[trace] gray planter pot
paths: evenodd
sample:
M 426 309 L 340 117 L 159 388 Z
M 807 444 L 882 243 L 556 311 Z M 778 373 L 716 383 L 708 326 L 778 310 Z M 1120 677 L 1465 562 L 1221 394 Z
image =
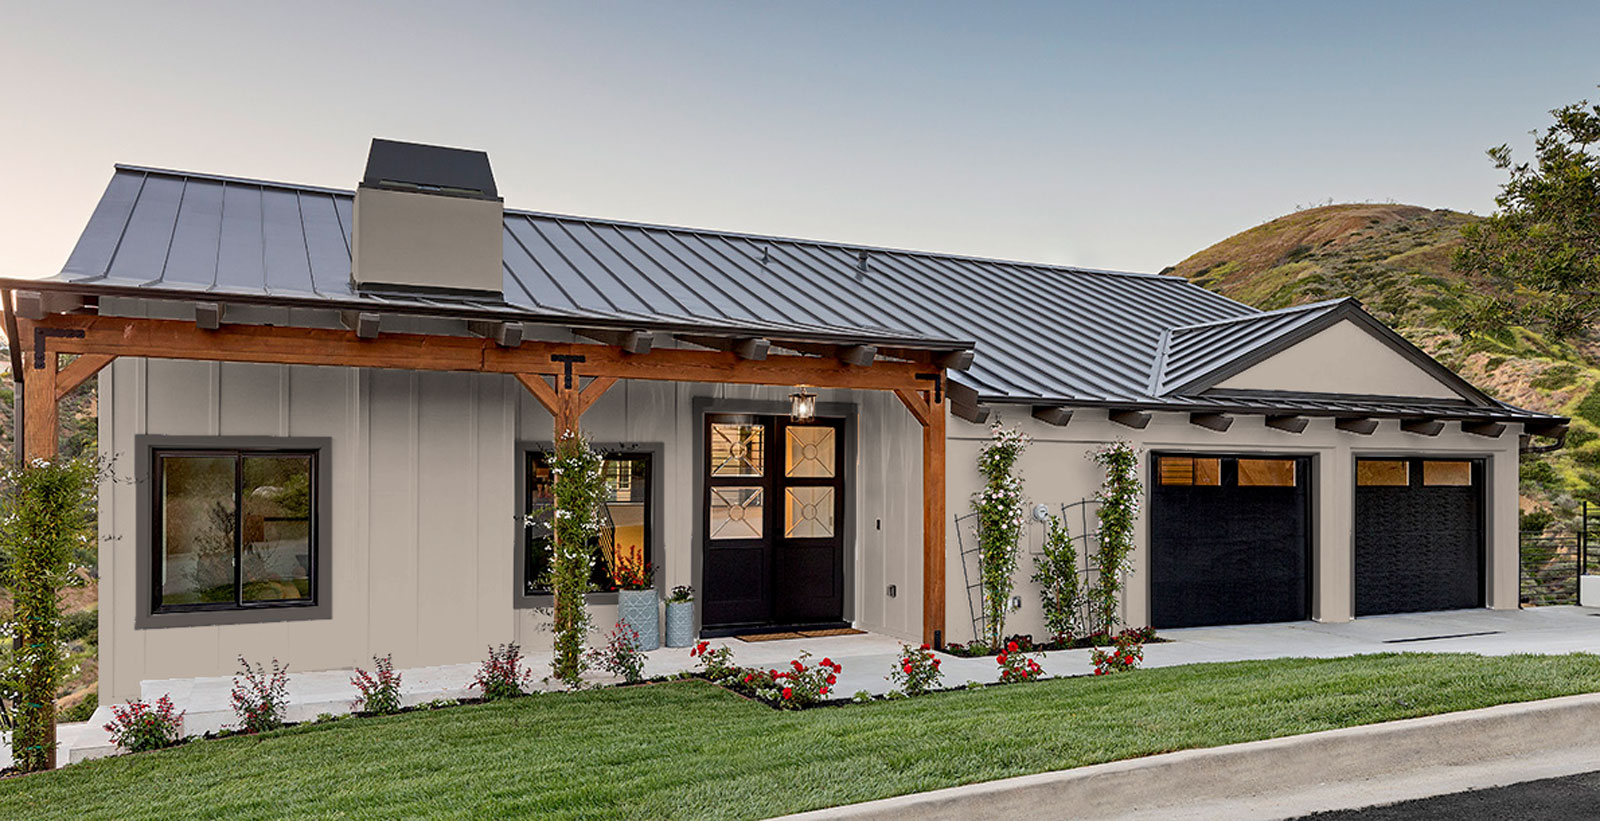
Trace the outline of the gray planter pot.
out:
M 674 648 L 690 647 L 694 642 L 694 603 L 690 602 L 669 602 L 666 606 L 666 646 Z
M 641 649 L 647 651 L 659 649 L 661 640 L 658 592 L 653 590 L 618 590 L 618 617 L 639 633 Z

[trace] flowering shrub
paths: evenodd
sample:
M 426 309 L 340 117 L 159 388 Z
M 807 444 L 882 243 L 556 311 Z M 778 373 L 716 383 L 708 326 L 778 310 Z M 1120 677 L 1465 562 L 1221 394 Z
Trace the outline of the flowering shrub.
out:
M 594 560 L 593 540 L 598 536 L 598 509 L 604 498 L 603 457 L 591 447 L 588 439 L 569 430 L 564 431 L 548 461 L 553 479 L 551 492 L 553 497 L 551 555 L 549 581 L 554 596 L 553 609 L 554 634 L 552 668 L 555 677 L 572 687 L 579 686 L 585 666 L 583 647 L 589 624 L 585 595 L 589 592 Z
M 114 744 L 129 752 L 140 752 L 172 746 L 182 741 L 182 724 L 184 712 L 174 712 L 174 706 L 169 695 L 164 694 L 152 705 L 138 699 L 121 706 L 112 705 L 113 720 L 103 726 Z
M 800 709 L 827 698 L 832 693 L 842 666 L 825 657 L 815 665 L 809 663 L 810 653 L 802 652 L 799 658 L 791 661 L 788 670 L 743 670 L 735 680 L 735 685 L 752 692 L 758 698 L 782 709 Z
M 666 602 L 670 604 L 681 603 L 689 603 L 693 601 L 693 590 L 692 586 L 684 585 L 680 585 L 674 587 Z
M 489 648 L 489 658 L 482 662 L 471 686 L 481 691 L 486 701 L 493 701 L 525 695 L 532 682 L 532 672 L 524 667 L 519 645 L 514 642 Z
M 401 710 L 401 675 L 393 670 L 392 655 L 380 657 L 373 656 L 375 669 L 372 674 L 357 667 L 350 683 L 358 689 L 359 696 L 353 706 L 355 711 L 378 714 L 394 714 Z
M 233 711 L 239 720 L 239 730 L 252 734 L 279 728 L 284 724 L 287 699 L 288 667 L 280 664 L 275 657 L 269 667 L 262 665 L 251 665 L 241 654 L 238 658 L 242 671 L 233 678 L 231 697 Z
M 1110 649 L 1098 648 L 1093 651 L 1091 658 L 1096 676 L 1134 670 L 1143 660 L 1143 644 L 1146 639 L 1147 632 L 1154 634 L 1150 628 L 1124 630 L 1116 636 Z
M 991 428 L 992 438 L 979 452 L 977 467 L 985 479 L 984 488 L 972 497 L 973 510 L 978 514 L 977 533 L 980 549 L 980 569 L 985 637 L 991 647 L 998 647 L 1004 634 L 1004 623 L 1013 586 L 1013 574 L 1017 566 L 1019 540 L 1025 524 L 1021 477 L 1014 474 L 1016 463 L 1031 440 L 1018 430 L 1005 428 L 997 422 Z
M 699 658 L 702 676 L 714 682 L 723 683 L 740 671 L 732 663 L 733 650 L 729 647 L 723 646 L 711 651 L 708 641 L 701 640 L 690 651 L 691 658 Z
M 888 680 L 907 695 L 918 696 L 937 688 L 941 681 L 940 660 L 927 643 L 917 648 L 902 644 L 901 648 L 902 652 L 896 666 L 891 671 Z
M 1031 681 L 1041 677 L 1043 673 L 1041 666 L 1032 658 L 1025 655 L 1014 640 L 1006 644 L 1005 651 L 996 656 L 996 661 L 1000 668 L 1000 684 Z
M 636 683 L 643 680 L 643 671 L 645 660 L 639 633 L 624 621 L 618 621 L 612 631 L 607 634 L 605 647 L 590 650 L 588 655 L 591 661 L 601 668 L 624 679 L 627 683 Z
M 1098 580 L 1086 594 L 1095 628 L 1110 632 L 1118 622 L 1119 601 L 1124 575 L 1129 571 L 1129 561 L 1134 545 L 1134 529 L 1144 488 L 1137 475 L 1138 453 L 1128 442 L 1115 442 L 1090 452 L 1091 458 L 1106 470 L 1106 477 L 1095 497 L 1099 504 L 1097 515 L 1099 526 Z
M 1058 516 L 1051 514 L 1048 519 L 1045 539 L 1039 555 L 1035 556 L 1035 570 L 1032 581 L 1040 586 L 1042 610 L 1046 626 L 1056 641 L 1069 641 L 1079 629 L 1078 614 L 1081 597 L 1077 553 L 1066 525 Z
M 650 590 L 653 586 L 653 565 L 646 561 L 629 562 L 624 558 L 619 556 L 612 570 L 612 579 L 618 589 L 627 590 Z

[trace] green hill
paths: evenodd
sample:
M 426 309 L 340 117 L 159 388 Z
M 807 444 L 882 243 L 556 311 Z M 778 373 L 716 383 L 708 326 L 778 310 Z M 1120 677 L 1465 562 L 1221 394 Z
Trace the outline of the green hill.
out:
M 1464 338 L 1452 330 L 1467 293 L 1504 291 L 1499 283 L 1466 279 L 1451 269 L 1451 256 L 1460 242 L 1460 228 L 1480 218 L 1454 211 L 1388 204 L 1340 204 L 1299 211 L 1234 235 L 1167 269 L 1207 288 L 1265 310 L 1342 296 L 1355 296 L 1374 315 L 1496 397 L 1527 408 L 1572 416 L 1575 420 L 1564 451 L 1522 460 L 1523 511 L 1541 520 L 1551 508 L 1571 509 L 1576 499 L 1600 502 L 1600 342 L 1592 339 L 1555 342 L 1526 327 L 1510 327 L 1499 333 Z

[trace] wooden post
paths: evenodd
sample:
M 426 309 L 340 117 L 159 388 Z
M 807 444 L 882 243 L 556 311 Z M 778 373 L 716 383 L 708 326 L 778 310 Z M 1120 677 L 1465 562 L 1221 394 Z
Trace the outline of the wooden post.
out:
M 58 371 L 57 355 L 47 350 L 42 354 L 31 351 L 26 352 L 24 363 L 26 370 L 24 385 L 25 400 L 25 413 L 23 443 L 25 459 L 30 462 L 34 459 L 52 460 L 57 456 L 59 438 L 57 381 Z
M 927 401 L 928 419 L 923 431 L 923 637 L 924 643 L 935 644 L 936 635 L 942 641 L 944 635 L 946 584 L 946 431 L 947 409 L 940 391 L 923 392 Z

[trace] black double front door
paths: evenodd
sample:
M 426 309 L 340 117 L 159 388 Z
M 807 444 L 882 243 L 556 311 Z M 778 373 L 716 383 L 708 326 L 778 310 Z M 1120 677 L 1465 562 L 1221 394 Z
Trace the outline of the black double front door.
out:
M 842 419 L 818 419 L 800 424 L 781 417 L 746 415 L 707 415 L 704 459 L 702 619 L 705 630 L 727 632 L 840 623 L 843 612 L 843 531 L 845 520 Z

